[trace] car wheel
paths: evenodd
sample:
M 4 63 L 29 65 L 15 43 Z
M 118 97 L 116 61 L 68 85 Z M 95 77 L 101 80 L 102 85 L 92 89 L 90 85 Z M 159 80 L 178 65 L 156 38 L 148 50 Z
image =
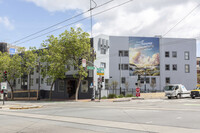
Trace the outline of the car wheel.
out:
M 177 97 L 179 99 L 181 99 L 182 98 L 180 93 Z
M 192 97 L 192 99 L 195 99 L 195 97 Z
M 168 99 L 171 99 L 171 97 L 168 97 Z

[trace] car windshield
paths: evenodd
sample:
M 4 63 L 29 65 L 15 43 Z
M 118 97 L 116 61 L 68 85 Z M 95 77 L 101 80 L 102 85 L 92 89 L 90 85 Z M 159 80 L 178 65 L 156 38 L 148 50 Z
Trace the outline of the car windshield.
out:
M 173 90 L 177 87 L 179 86 L 165 86 L 164 90 L 169 91 Z
M 200 87 L 197 87 L 196 90 L 200 90 Z

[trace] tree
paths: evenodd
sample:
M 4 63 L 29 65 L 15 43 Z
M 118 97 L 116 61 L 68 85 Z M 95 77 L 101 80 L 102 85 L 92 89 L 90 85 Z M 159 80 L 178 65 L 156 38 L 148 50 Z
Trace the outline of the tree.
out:
M 11 98 L 13 101 L 14 97 L 14 93 L 13 95 L 14 90 L 13 88 L 15 84 L 13 83 L 11 85 L 11 82 L 13 82 L 18 78 L 20 78 L 21 77 L 23 73 L 22 74 L 21 63 L 22 59 L 21 56 L 20 56 L 17 54 L 16 54 L 12 56 L 9 61 L 9 64 L 6 70 L 8 74 L 7 75 L 7 81 L 11 89 Z
M 112 81 L 111 84 L 113 91 L 113 95 L 114 93 L 114 89 L 115 91 L 118 85 L 118 82 L 116 81 Z
M 14 84 L 12 83 L 11 85 L 11 82 L 15 82 L 14 81 L 15 79 L 21 77 L 22 74 L 21 69 L 21 57 L 17 54 L 16 54 L 12 56 L 11 56 L 7 53 L 1 53 L 0 51 L 0 70 L 2 74 L 1 75 L 1 79 L 4 79 L 4 81 L 7 81 L 9 86 L 10 86 L 11 90 L 11 98 L 13 101 L 14 97 L 14 93 L 13 95 L 14 89 Z M 3 73 L 6 71 L 7 73 L 7 77 L 6 80 Z
M 82 65 L 79 65 L 79 59 L 86 59 L 87 61 L 90 60 L 91 56 L 90 50 L 91 46 L 89 36 L 89 34 L 85 32 L 83 32 L 81 28 L 77 28 L 76 30 L 72 28 L 71 29 L 70 31 L 66 31 L 60 35 L 60 45 L 62 45 L 63 52 L 68 54 L 65 56 L 70 57 L 70 61 L 68 63 L 72 66 L 74 66 L 78 68 L 77 72 L 75 72 L 73 76 L 78 79 L 78 81 L 75 95 L 75 99 L 77 102 L 78 98 L 79 88 L 82 80 L 88 76 L 88 73 L 86 68 L 82 67 Z
M 22 72 L 23 74 L 27 74 L 29 78 L 29 82 L 27 83 L 29 83 L 28 92 L 28 97 L 30 98 L 31 82 L 32 82 L 31 79 L 31 72 L 34 71 L 35 66 L 36 68 L 38 57 L 38 53 L 36 52 L 36 48 L 34 47 L 30 47 L 29 50 L 27 50 L 23 47 L 19 49 L 19 51 L 21 54 L 22 61 L 21 59 Z
M 69 60 L 69 57 L 67 52 L 66 54 L 62 46 L 61 38 L 54 37 L 52 34 L 42 45 L 44 49 L 40 50 L 39 54 L 40 56 L 40 62 L 42 63 L 41 68 L 41 73 L 44 79 L 44 77 L 48 76 L 51 81 L 51 86 L 49 95 L 49 99 L 52 100 L 52 89 L 54 85 L 56 80 L 60 78 L 62 79 L 65 78 L 65 74 L 68 70 L 66 66 L 66 65 Z M 49 82 L 48 80 L 47 82 Z

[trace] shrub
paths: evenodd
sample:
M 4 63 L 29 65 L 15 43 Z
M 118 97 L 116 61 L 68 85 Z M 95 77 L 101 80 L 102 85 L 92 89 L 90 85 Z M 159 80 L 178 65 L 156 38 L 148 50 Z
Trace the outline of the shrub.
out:
M 123 98 L 124 96 L 125 95 L 121 94 L 116 97 L 118 98 Z
M 116 94 L 110 94 L 109 93 L 108 98 L 116 98 L 117 97 Z
M 105 96 L 101 97 L 101 99 L 108 99 L 106 98 L 108 97 Z
M 126 97 L 133 97 L 133 94 L 127 94 Z

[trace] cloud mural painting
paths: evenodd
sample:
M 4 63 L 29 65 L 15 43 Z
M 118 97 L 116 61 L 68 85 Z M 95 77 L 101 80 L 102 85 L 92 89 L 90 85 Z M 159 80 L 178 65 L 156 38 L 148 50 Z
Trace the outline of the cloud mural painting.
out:
M 160 65 L 159 46 L 159 38 L 145 37 L 129 37 L 129 72 L 130 76 L 144 75 L 146 73 L 147 76 L 159 76 L 160 74 Z

